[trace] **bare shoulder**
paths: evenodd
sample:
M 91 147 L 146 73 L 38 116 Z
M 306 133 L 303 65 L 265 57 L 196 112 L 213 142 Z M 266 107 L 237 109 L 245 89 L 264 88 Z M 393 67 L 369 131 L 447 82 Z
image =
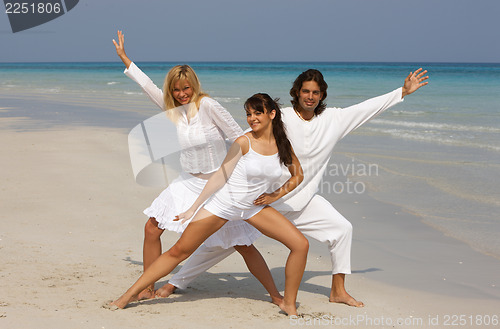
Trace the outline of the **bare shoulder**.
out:
M 242 151 L 242 154 L 246 154 L 249 150 L 249 140 L 250 136 L 246 136 L 251 133 L 249 132 L 237 138 L 235 141 L 240 147 Z

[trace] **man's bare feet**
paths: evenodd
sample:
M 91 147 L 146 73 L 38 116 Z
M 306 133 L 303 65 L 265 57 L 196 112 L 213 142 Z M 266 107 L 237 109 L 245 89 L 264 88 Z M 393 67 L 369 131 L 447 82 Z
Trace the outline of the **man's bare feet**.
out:
M 336 297 L 330 296 L 330 297 L 329 301 L 333 303 L 343 303 L 350 306 L 357 307 L 364 307 L 364 303 L 360 301 L 355 300 L 354 298 L 347 293 L 343 294 L 345 295 L 339 296 L 334 296 Z
M 169 283 L 167 283 L 156 291 L 155 296 L 161 298 L 165 298 L 169 296 L 174 293 L 177 288 L 177 287 Z
M 329 301 L 335 303 L 343 303 L 350 306 L 357 307 L 364 307 L 364 303 L 360 301 L 355 300 L 352 296 L 349 295 L 345 289 L 345 274 L 341 273 L 337 273 L 332 276 L 332 289 L 331 289 Z

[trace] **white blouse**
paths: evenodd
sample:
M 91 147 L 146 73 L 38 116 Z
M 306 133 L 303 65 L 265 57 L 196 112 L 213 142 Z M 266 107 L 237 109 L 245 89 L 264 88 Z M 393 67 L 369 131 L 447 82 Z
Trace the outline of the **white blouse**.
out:
M 183 170 L 189 173 L 210 173 L 218 169 L 225 157 L 227 152 L 225 136 L 232 142 L 243 134 L 241 127 L 236 123 L 228 111 L 212 98 L 205 97 L 201 100 L 198 112 L 193 118 L 188 120 L 187 113 L 183 107 L 179 108 L 182 116 L 176 124 L 179 142 L 182 149 L 180 157 L 180 162 Z M 155 104 L 163 110 L 165 110 L 165 106 L 163 98 L 163 91 L 155 85 L 151 79 L 145 74 L 133 63 L 123 72 L 130 78 L 140 85 L 143 90 Z

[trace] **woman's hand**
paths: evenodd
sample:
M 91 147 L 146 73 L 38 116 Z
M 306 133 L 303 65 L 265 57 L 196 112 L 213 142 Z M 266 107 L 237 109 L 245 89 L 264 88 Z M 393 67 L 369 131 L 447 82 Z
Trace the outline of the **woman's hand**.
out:
M 118 39 L 118 44 L 113 38 L 113 43 L 115 46 L 117 54 L 123 62 L 128 69 L 132 61 L 128 58 L 125 52 L 124 47 L 124 35 L 120 29 L 117 33 Z
M 187 221 L 192 218 L 195 212 L 195 211 L 190 208 L 187 211 L 180 214 L 175 217 L 174 221 L 178 221 L 180 220 L 182 224 L 186 222 Z
M 274 202 L 279 199 L 279 194 L 275 192 L 271 193 L 265 193 L 259 196 L 254 202 L 255 205 L 268 205 Z

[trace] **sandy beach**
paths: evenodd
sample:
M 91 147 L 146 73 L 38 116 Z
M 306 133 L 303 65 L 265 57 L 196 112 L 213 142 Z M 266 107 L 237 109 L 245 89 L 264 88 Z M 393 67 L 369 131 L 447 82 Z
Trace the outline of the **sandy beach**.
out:
M 235 253 L 194 281 L 190 287 L 168 298 L 137 302 L 124 310 L 112 311 L 104 306 L 124 292 L 142 274 L 142 246 L 145 217 L 142 212 L 159 193 L 162 188 L 143 187 L 135 182 L 128 151 L 128 135 L 132 127 L 158 112 L 144 95 L 123 93 L 122 88 L 136 89 L 134 84 L 123 86 L 101 82 L 92 89 L 79 91 L 77 85 L 66 90 L 56 91 L 7 85 L 0 89 L 0 169 L 0 216 L 0 328 L 16 329 L 115 328 L 289 328 L 294 327 L 383 328 L 496 328 L 500 320 L 500 265 L 497 239 L 498 223 L 489 209 L 497 209 L 493 183 L 485 190 L 466 184 L 461 188 L 449 188 L 457 175 L 498 173 L 498 165 L 482 149 L 458 156 L 439 146 L 370 135 L 369 129 L 350 137 L 337 145 L 332 166 L 375 163 L 381 171 L 369 176 L 325 175 L 321 192 L 353 225 L 352 274 L 347 277 L 347 290 L 367 305 L 363 309 L 328 303 L 331 280 L 331 265 L 326 246 L 312 240 L 307 266 L 298 296 L 300 318 L 288 318 L 272 304 L 263 287 L 249 274 L 241 257 Z M 256 243 L 271 269 L 279 290 L 284 290 L 284 265 L 288 250 L 263 236 Z M 363 183 L 363 193 L 335 193 L 326 188 L 348 180 Z M 164 251 L 177 239 L 177 234 L 166 232 L 162 237 Z M 470 187 L 483 193 L 484 197 L 470 197 Z M 476 225 L 489 234 L 474 235 Z M 471 209 L 478 213 L 478 217 L 466 219 Z M 118 70 L 113 80 L 125 79 Z M 464 231 L 469 235 L 466 240 L 459 237 Z M 456 225 L 456 231 L 448 230 L 450 224 Z M 486 160 L 477 163 L 478 154 Z M 157 286 L 167 282 L 168 275 Z M 439 154 L 441 162 L 433 160 Z
M 492 260 L 418 222 L 405 227 L 400 216 L 413 216 L 390 205 L 384 205 L 364 195 L 355 196 L 340 195 L 334 200 L 338 208 L 352 221 L 355 228 L 353 251 L 353 274 L 348 277 L 347 286 L 352 294 L 365 302 L 366 307 L 358 309 L 327 303 L 331 278 L 329 259 L 323 246 L 313 242 L 298 300 L 303 318 L 289 319 L 270 303 L 265 291 L 247 271 L 241 258 L 234 254 L 194 282 L 191 287 L 167 299 L 157 299 L 134 304 L 125 310 L 111 311 L 102 306 L 119 295 L 140 275 L 142 269 L 141 256 L 142 230 L 145 219 L 141 212 L 160 190 L 141 187 L 135 183 L 129 164 L 127 145 L 127 131 L 120 129 L 54 127 L 47 131 L 22 132 L 2 128 L 0 135 L 2 141 L 1 178 L 2 221 L 0 225 L 1 271 L 0 324 L 2 328 L 133 328 L 147 326 L 151 328 L 284 328 L 300 326 L 374 327 L 378 328 L 443 327 L 457 315 L 470 322 L 465 327 L 486 327 L 476 324 L 476 316 L 498 316 L 500 302 L 497 287 L 483 292 L 474 288 L 474 284 L 483 281 L 480 273 L 472 272 L 477 262 L 489 264 L 491 271 L 499 271 L 500 265 Z M 287 252 L 282 246 L 266 238 L 260 238 L 257 244 L 271 268 L 279 289 L 284 289 L 284 262 Z M 168 247 L 176 238 L 176 233 L 163 236 L 164 247 Z M 23 119 L 3 118 L 1 122 L 3 126 Z M 447 270 L 450 278 L 434 273 L 437 268 Z M 393 219 L 381 226 L 373 218 Z

